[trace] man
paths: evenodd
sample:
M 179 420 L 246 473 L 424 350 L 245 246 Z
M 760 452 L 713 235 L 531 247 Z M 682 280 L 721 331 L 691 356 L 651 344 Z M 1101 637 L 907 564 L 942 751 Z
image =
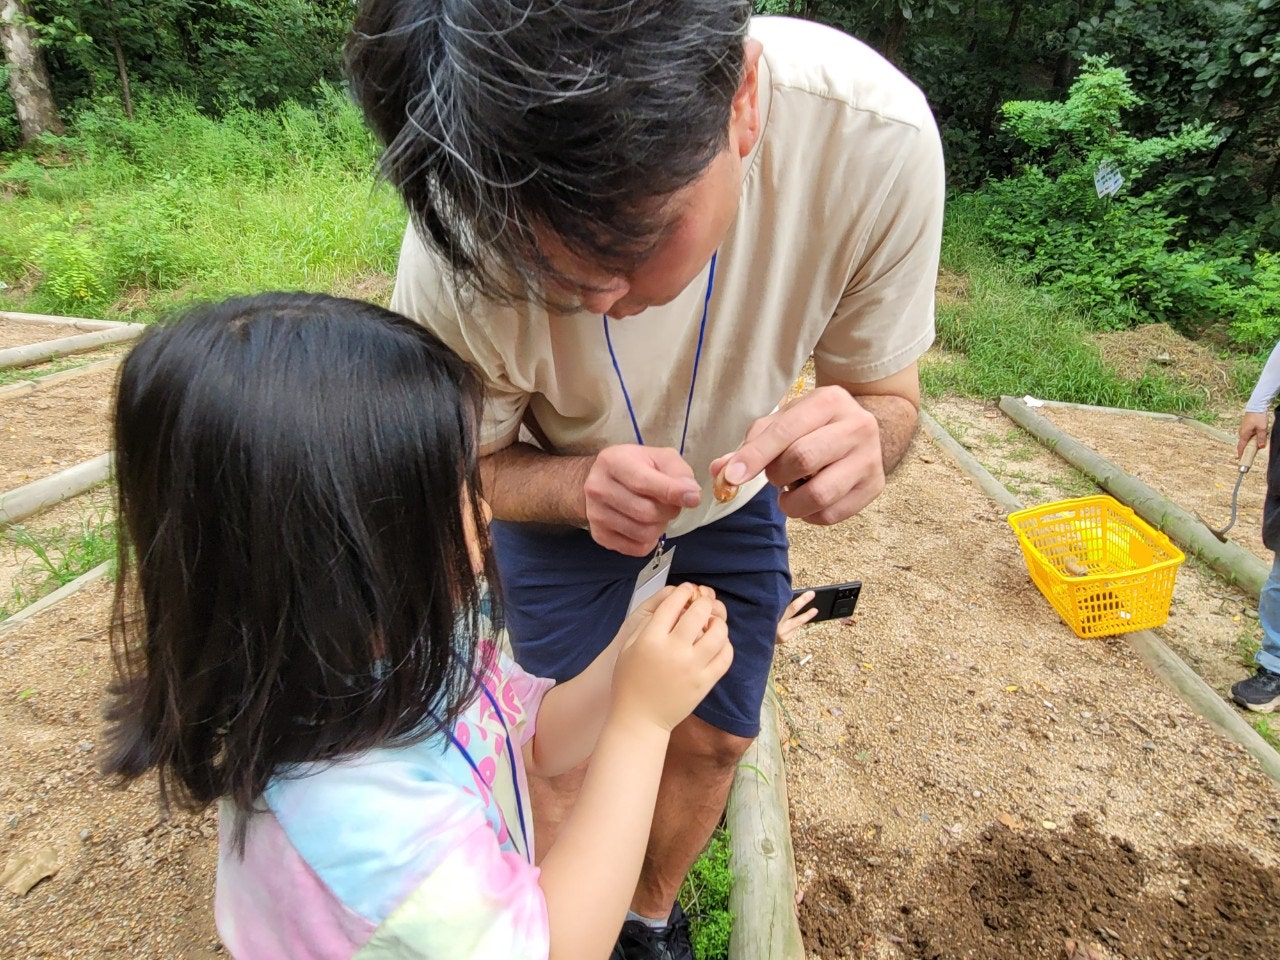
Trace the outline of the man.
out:
M 790 598 L 784 517 L 831 525 L 853 515 L 877 495 L 915 433 L 919 395 L 916 361 L 930 344 L 943 197 L 942 155 L 936 128 L 921 92 L 867 47 L 833 30 L 800 21 L 751 18 L 750 0 L 529 0 L 366 0 L 348 54 L 356 96 L 386 149 L 381 171 L 397 186 L 411 212 L 392 306 L 424 323 L 483 371 L 489 388 L 482 463 L 513 646 L 525 669 L 561 680 L 574 676 L 602 650 L 635 596 L 665 577 L 708 584 L 726 604 L 735 652 L 734 668 L 672 738 L 644 871 L 614 957 L 690 957 L 676 892 L 719 819 L 737 762 L 755 735 L 779 617 Z M 542 843 L 571 810 L 576 778 L 540 785 L 534 797 Z M 776 405 L 812 353 L 819 389 L 779 410 Z M 716 478 L 737 495 L 723 503 L 713 489 Z

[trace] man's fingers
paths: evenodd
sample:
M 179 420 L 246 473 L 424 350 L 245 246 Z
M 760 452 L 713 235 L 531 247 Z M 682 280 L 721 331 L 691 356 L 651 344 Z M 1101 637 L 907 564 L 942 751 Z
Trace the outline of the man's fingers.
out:
M 781 410 L 753 424 L 744 443 L 731 457 L 724 469 L 724 477 L 728 483 L 739 485 L 757 475 L 800 438 L 861 408 L 844 388 L 830 386 L 818 389 Z
M 667 448 L 657 448 L 649 451 L 648 461 L 629 462 L 619 479 L 631 492 L 639 496 L 678 508 L 696 507 L 701 499 L 701 489 L 692 469 L 677 451 Z

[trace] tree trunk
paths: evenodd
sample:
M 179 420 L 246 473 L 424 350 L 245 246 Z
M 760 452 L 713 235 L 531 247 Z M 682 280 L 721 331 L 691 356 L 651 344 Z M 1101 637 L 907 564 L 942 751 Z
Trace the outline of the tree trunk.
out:
M 907 30 L 908 22 L 899 4 L 895 4 L 893 14 L 886 31 L 883 48 L 881 52 L 885 58 L 891 62 L 896 62 L 899 53 Z
M 117 31 L 112 27 L 111 35 L 121 88 L 123 105 L 127 118 L 133 119 L 133 110 L 131 98 L 131 88 L 127 66 Z
M 32 33 L 23 20 L 28 14 L 21 0 L 0 0 L 0 35 L 9 69 L 9 89 L 14 101 L 19 122 L 21 143 L 25 144 L 46 132 L 61 135 L 65 133 L 65 128 L 58 114 L 42 52 L 34 43 Z

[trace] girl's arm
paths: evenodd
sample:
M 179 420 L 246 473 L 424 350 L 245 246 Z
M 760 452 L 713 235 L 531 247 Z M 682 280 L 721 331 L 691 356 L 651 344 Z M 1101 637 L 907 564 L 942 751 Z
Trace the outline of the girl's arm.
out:
M 566 773 L 585 762 L 593 753 L 609 710 L 614 671 L 619 652 L 633 640 L 661 603 L 675 588 L 667 587 L 639 606 L 625 621 L 614 639 L 582 673 L 570 680 L 556 685 L 544 695 L 537 714 L 535 736 L 525 748 L 526 768 L 535 775 L 546 778 Z M 714 595 L 709 588 L 698 587 L 699 595 L 711 599 Z M 716 601 L 716 615 L 724 618 L 724 608 Z
M 717 614 L 717 604 L 688 585 L 669 591 L 652 612 L 642 605 L 633 639 L 621 638 L 609 707 L 579 798 L 550 851 L 542 859 L 540 883 L 546 902 L 550 932 L 550 960 L 604 960 L 614 944 L 635 889 L 647 843 L 670 732 L 698 704 L 733 660 L 725 620 Z M 540 709 L 535 741 L 546 734 Z

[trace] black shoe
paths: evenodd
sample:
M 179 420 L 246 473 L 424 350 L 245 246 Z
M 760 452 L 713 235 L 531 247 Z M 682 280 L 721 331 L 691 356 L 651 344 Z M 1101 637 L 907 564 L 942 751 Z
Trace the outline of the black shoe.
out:
M 1254 676 L 1238 682 L 1231 687 L 1232 699 L 1238 704 L 1252 711 L 1265 713 L 1270 712 L 1280 706 L 1280 674 L 1260 667 Z
M 630 920 L 624 922 L 620 935 L 610 955 L 610 960 L 694 960 L 688 921 L 680 905 L 676 903 L 665 927 L 656 929 L 640 921 Z

